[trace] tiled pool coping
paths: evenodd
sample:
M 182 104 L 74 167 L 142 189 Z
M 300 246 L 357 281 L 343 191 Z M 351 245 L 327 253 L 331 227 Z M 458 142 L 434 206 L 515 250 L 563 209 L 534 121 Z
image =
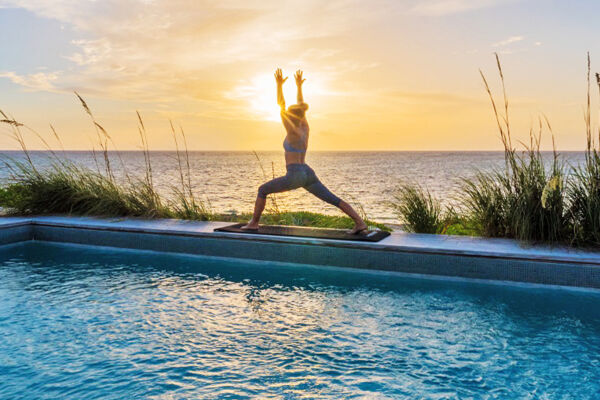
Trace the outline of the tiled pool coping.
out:
M 225 257 L 378 270 L 431 275 L 594 288 L 600 289 L 600 253 L 569 248 L 541 246 L 525 246 L 513 240 L 399 233 L 395 233 L 378 243 L 288 237 L 266 236 L 213 232 L 214 228 L 225 226 L 228 222 L 201 222 L 174 220 L 111 219 L 83 217 L 44 216 L 26 218 L 0 217 L 0 245 L 28 240 L 36 240 L 108 246 L 113 247 Z

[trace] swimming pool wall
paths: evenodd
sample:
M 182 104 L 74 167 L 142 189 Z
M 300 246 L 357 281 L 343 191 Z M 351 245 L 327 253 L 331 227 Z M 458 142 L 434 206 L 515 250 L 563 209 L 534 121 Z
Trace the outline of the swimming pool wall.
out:
M 33 238 L 33 226 L 29 220 L 25 220 L 14 218 L 0 218 L 0 246 L 13 243 L 30 240 Z
M 511 240 L 397 233 L 377 243 L 340 241 L 336 240 L 267 236 L 213 232 L 214 228 L 228 225 L 221 222 L 198 222 L 175 220 L 108 219 L 80 217 L 33 217 L 29 218 L 0 218 L 0 245 L 29 240 L 69 243 L 198 255 L 375 270 L 427 275 L 590 288 L 600 289 L 600 253 L 569 248 L 540 246 L 525 246 Z

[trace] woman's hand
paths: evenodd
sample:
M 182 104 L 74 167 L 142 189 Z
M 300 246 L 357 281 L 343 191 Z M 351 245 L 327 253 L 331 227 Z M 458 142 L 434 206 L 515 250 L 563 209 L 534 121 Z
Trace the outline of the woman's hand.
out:
M 278 67 L 274 75 L 277 85 L 281 86 L 288 78 L 288 77 L 283 78 L 282 70 L 279 68 Z
M 297 70 L 294 77 L 295 77 L 296 84 L 297 86 L 301 86 L 304 82 L 307 79 L 303 79 L 303 73 L 301 70 Z

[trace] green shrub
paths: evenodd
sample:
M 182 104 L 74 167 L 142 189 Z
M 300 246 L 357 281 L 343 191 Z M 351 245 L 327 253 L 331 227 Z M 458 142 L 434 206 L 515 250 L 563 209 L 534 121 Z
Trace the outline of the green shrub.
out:
M 406 231 L 418 233 L 440 233 L 444 227 L 444 218 L 442 208 L 440 201 L 432 196 L 429 191 L 416 184 L 402 184 L 393 196 L 393 200 L 390 205 L 404 224 L 403 227 Z
M 582 246 L 600 246 L 600 158 L 597 151 L 588 153 L 588 158 L 585 164 L 575 169 L 575 178 L 570 183 L 568 189 L 568 195 L 570 202 L 570 213 L 572 217 L 572 243 Z
M 4 194 L 0 199 L 0 206 L 18 214 L 59 214 L 63 213 L 81 215 L 140 216 L 153 217 L 168 216 L 170 213 L 154 190 L 143 181 L 132 183 L 128 185 L 118 185 L 115 181 L 100 173 L 79 167 L 70 163 L 54 163 L 49 167 L 39 171 L 26 163 L 15 161 L 9 164 L 11 171 L 11 182 L 3 190 Z
M 511 237 L 528 241 L 538 241 L 559 242 L 566 241 L 569 221 L 565 208 L 564 176 L 561 167 L 556 160 L 550 170 L 546 171 L 539 149 L 520 156 L 514 155 L 506 171 L 480 172 L 473 178 L 463 180 L 462 191 L 462 201 L 465 211 L 475 223 L 482 234 L 491 237 Z

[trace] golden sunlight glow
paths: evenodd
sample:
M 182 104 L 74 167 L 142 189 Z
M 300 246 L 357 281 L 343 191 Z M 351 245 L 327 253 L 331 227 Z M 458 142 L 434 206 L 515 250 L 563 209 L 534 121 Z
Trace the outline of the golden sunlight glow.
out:
M 0 24 L 0 35 L 9 37 L 0 68 L 0 108 L 42 134 L 50 134 L 49 122 L 58 130 L 68 150 L 88 150 L 96 131 L 72 91 L 80 93 L 121 150 L 139 149 L 136 110 L 143 116 L 153 150 L 173 149 L 168 120 L 173 120 L 187 131 L 191 150 L 281 150 L 282 129 L 273 74 L 279 66 L 287 78 L 283 91 L 287 106 L 297 103 L 294 71 L 305 71 L 304 100 L 310 105 L 311 150 L 469 150 L 502 149 L 487 95 L 483 88 L 479 68 L 486 74 L 495 94 L 502 95 L 493 52 L 499 52 L 508 84 L 514 140 L 528 141 L 531 122 L 543 111 L 551 120 L 558 148 L 578 150 L 585 145 L 585 135 L 575 134 L 581 127 L 581 106 L 585 105 L 583 72 L 586 50 L 597 48 L 596 34 L 579 35 L 582 23 L 575 18 L 565 22 L 564 31 L 553 29 L 551 23 L 532 31 L 527 18 L 515 20 L 515 24 L 494 24 L 502 7 L 521 7 L 522 15 L 529 15 L 528 3 L 511 0 L 489 0 L 331 1 L 217 1 L 184 2 L 169 0 L 115 1 L 101 8 L 96 1 L 34 0 L 0 0 L 0 16 L 11 23 Z M 0 149 L 18 149 L 19 145 L 0 128 Z M 15 27 L 37 27 L 29 35 L 16 35 Z M 32 150 L 45 148 L 34 135 L 29 135 Z M 592 53 L 592 72 L 597 72 L 600 55 Z M 543 148 L 552 149 L 551 140 L 543 140 Z M 480 29 L 488 21 L 491 29 Z M 574 34 L 577 40 L 564 40 Z
M 248 102 L 250 114 L 256 118 L 268 121 L 280 121 L 279 108 L 277 101 L 275 81 L 272 74 L 262 74 L 252 78 L 249 85 L 242 85 L 235 88 L 228 96 L 238 98 L 242 98 Z M 317 79 L 306 80 L 303 88 L 304 100 L 312 106 L 315 102 L 319 103 L 323 96 L 327 94 L 323 84 Z M 285 74 L 290 78 L 284 84 L 284 94 L 287 106 L 297 103 L 297 89 L 294 81 L 293 72 Z
M 252 114 L 258 116 L 256 117 L 270 121 L 280 121 L 279 107 L 276 101 L 276 86 L 273 76 L 264 74 L 256 77 L 252 81 L 251 91 L 252 95 L 249 99 Z M 288 81 L 284 86 L 284 94 L 288 103 L 291 100 L 289 90 L 290 86 Z

